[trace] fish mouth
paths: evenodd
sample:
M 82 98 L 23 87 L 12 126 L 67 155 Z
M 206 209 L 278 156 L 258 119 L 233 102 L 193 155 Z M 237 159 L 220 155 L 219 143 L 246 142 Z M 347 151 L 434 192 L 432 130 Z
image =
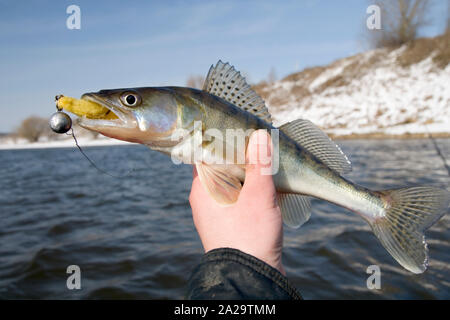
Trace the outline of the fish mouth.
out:
M 106 117 L 109 113 L 113 113 L 115 116 L 115 118 L 101 119 L 103 118 L 92 119 L 85 117 L 81 117 L 78 119 L 78 123 L 80 126 L 90 130 L 99 131 L 103 128 L 121 128 L 128 129 L 135 128 L 137 124 L 133 117 L 131 112 L 117 106 L 110 101 L 104 98 L 98 96 L 94 93 L 87 93 L 82 95 L 81 99 L 93 102 L 98 104 L 108 109 L 108 112 L 104 116 Z

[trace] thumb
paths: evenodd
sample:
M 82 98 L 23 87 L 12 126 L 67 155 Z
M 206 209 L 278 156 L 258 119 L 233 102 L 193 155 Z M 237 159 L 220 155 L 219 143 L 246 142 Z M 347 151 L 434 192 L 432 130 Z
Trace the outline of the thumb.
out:
M 275 189 L 271 172 L 272 154 L 272 147 L 270 135 L 268 134 L 266 130 L 256 130 L 250 137 L 246 155 L 246 173 L 245 180 L 242 192 L 246 193 L 246 189 L 256 193 L 260 196 L 270 196 L 267 198 L 273 198 L 275 193 Z

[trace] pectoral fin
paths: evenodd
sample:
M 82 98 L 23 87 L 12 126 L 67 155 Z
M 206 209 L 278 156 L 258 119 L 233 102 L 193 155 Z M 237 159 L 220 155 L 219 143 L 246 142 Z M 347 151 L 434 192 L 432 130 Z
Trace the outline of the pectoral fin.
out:
M 239 179 L 229 173 L 224 169 L 227 167 L 217 165 L 213 166 L 203 163 L 197 163 L 196 166 L 201 183 L 215 201 L 224 206 L 231 205 L 237 201 L 242 185 Z

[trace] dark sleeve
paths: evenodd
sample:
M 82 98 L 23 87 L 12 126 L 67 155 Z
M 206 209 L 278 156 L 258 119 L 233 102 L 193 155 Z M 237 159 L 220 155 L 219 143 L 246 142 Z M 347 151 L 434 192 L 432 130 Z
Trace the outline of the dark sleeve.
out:
M 188 285 L 187 299 L 219 299 L 223 300 L 240 299 L 247 299 L 258 300 L 262 299 L 281 300 L 301 299 L 301 296 L 294 287 L 289 284 L 288 279 L 277 270 L 260 260 L 239 250 L 228 248 L 219 248 L 208 252 L 203 257 L 200 263 L 194 270 L 189 280 Z

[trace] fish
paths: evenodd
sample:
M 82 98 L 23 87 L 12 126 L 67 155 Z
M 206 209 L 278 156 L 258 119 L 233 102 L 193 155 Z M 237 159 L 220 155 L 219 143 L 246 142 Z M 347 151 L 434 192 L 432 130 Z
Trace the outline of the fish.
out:
M 244 148 L 232 156 L 220 154 L 215 148 L 219 145 L 236 147 L 225 139 L 227 130 L 243 132 L 261 129 L 269 130 L 273 139 L 276 132 L 278 136 L 276 141 L 278 160 L 277 171 L 272 175 L 284 224 L 293 228 L 298 228 L 308 221 L 311 215 L 311 198 L 321 199 L 342 207 L 357 214 L 367 222 L 382 245 L 401 266 L 415 274 L 423 273 L 428 267 L 428 250 L 424 232 L 441 218 L 447 211 L 450 201 L 450 193 L 446 190 L 430 186 L 413 186 L 384 190 L 370 190 L 347 179 L 343 176 L 352 170 L 351 163 L 336 143 L 331 140 L 322 130 L 307 119 L 297 119 L 276 127 L 272 124 L 272 118 L 264 101 L 251 87 L 240 73 L 231 64 L 220 61 L 209 69 L 202 89 L 182 87 L 145 87 L 103 90 L 83 94 L 81 99 L 108 109 L 113 114 L 103 118 L 98 114 L 106 114 L 102 108 L 94 118 L 82 116 L 78 119 L 80 126 L 112 138 L 145 145 L 182 162 L 195 165 L 202 184 L 212 198 L 222 205 L 233 205 L 237 200 L 245 178 L 245 164 L 236 160 L 246 149 L 248 138 L 244 141 Z M 191 155 L 199 149 L 202 156 L 206 156 L 216 161 L 204 161 Z M 193 142 L 195 136 L 202 138 L 197 148 Z M 210 130 L 220 133 L 211 138 Z

